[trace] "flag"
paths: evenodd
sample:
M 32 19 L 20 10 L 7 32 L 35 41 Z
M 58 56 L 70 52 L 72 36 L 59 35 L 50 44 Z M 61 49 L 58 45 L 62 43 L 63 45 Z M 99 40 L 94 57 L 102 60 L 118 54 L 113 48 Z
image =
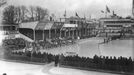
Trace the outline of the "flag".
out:
M 106 12 L 110 13 L 110 8 L 109 10 L 108 6 L 106 6 Z
M 75 15 L 78 17 L 79 17 L 77 13 L 77 11 Z
M 103 9 L 102 11 L 101 9 L 101 13 L 104 13 Z

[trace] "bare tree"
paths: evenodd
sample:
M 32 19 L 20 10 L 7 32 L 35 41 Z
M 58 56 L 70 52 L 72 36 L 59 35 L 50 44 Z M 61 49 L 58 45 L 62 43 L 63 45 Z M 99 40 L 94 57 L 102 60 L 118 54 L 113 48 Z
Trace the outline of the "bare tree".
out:
M 23 15 L 21 7 L 19 6 L 16 7 L 12 5 L 9 6 L 4 9 L 3 16 L 3 22 L 9 24 L 16 24 L 20 23 L 21 20 L 22 22 L 22 15 Z
M 30 6 L 29 8 L 29 12 L 31 16 L 31 19 L 29 20 L 34 21 L 35 19 L 35 15 L 36 15 L 35 11 L 35 7 L 34 6 Z
M 28 9 L 24 6 L 20 6 L 21 10 L 21 17 L 22 21 L 23 21 L 27 20 L 25 18 L 28 12 Z
M 20 23 L 21 19 L 22 15 L 21 17 L 22 14 L 20 6 L 16 7 L 15 7 L 14 11 L 15 15 L 15 19 L 14 19 L 16 24 Z
M 39 21 L 43 19 L 44 19 L 44 17 L 48 15 L 48 10 L 46 9 L 40 8 L 42 7 L 37 6 L 36 9 L 36 19 Z
M 4 9 L 3 16 L 3 22 L 9 24 L 15 24 L 15 16 L 16 14 L 14 10 L 15 10 L 15 7 L 11 5 L 9 6 Z
M 35 6 L 30 6 L 29 9 L 24 6 L 16 6 L 16 7 L 12 5 L 9 6 L 4 9 L 3 15 L 4 17 L 3 18 L 3 22 L 6 23 L 12 24 L 16 24 L 27 21 L 38 21 L 42 20 L 48 16 L 48 10 L 46 9 L 44 9 L 38 6 L 34 7 Z

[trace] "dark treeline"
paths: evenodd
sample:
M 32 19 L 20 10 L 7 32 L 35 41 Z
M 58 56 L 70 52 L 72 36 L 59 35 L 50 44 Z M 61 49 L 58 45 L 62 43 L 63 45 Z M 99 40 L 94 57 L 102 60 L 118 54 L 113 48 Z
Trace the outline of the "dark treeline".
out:
M 52 62 L 55 61 L 55 65 L 57 65 L 59 63 L 61 65 L 68 66 L 77 67 L 83 69 L 99 69 L 104 70 L 117 71 L 130 72 L 134 72 L 134 62 L 133 62 L 131 57 L 129 58 L 121 57 L 117 57 L 119 58 L 113 57 L 114 58 L 106 56 L 100 57 L 96 55 L 92 58 L 86 57 L 79 57 L 78 55 L 74 56 L 69 56 L 59 55 L 55 55 L 47 53 L 43 53 L 43 54 L 40 52 L 33 52 L 32 55 L 30 51 L 26 51 L 28 52 L 13 52 L 13 54 L 21 55 L 25 55 L 29 57 L 32 57 L 30 56 L 37 58 L 42 58 L 48 62 Z
M 3 15 L 3 23 L 8 24 L 18 24 L 22 22 L 38 21 L 42 20 L 49 15 L 48 13 L 48 9 L 40 7 L 41 6 L 28 6 L 30 7 L 23 6 L 19 6 L 9 5 L 8 7 L 4 8 Z

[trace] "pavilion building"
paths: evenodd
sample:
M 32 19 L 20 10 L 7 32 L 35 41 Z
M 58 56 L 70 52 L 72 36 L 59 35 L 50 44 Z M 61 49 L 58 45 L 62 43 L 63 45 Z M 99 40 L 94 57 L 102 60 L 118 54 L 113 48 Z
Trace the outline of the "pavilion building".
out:
M 95 34 L 95 30 L 96 26 L 95 23 L 87 21 L 85 20 L 87 19 L 75 17 L 71 17 L 69 18 L 64 18 L 64 19 L 63 23 L 62 21 L 53 21 L 47 20 L 32 22 L 21 23 L 19 26 L 19 30 L 20 34 L 21 34 L 28 37 L 29 38 L 34 41 L 42 40 L 45 41 L 43 40 L 54 39 L 59 39 L 57 38 L 64 39 L 78 39 L 93 35 L 97 35 Z

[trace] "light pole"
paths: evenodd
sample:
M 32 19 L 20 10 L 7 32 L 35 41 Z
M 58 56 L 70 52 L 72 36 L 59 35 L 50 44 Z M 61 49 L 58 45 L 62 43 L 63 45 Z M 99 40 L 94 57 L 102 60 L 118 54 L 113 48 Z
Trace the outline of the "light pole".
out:
M 101 44 L 99 39 L 98 47 L 99 53 L 101 57 L 101 53 L 100 44 Z

